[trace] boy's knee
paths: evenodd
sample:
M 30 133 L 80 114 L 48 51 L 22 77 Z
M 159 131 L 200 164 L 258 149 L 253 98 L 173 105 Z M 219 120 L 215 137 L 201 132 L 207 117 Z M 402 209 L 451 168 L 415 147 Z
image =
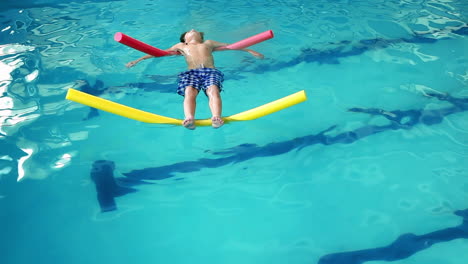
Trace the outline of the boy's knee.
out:
M 207 92 L 208 96 L 215 96 L 220 97 L 220 90 L 218 86 L 214 85 L 213 85 L 209 87 L 208 86 Z
M 187 96 L 189 97 L 196 96 L 198 94 L 198 90 L 190 86 L 188 86 L 187 88 L 186 86 L 185 93 L 186 98 Z

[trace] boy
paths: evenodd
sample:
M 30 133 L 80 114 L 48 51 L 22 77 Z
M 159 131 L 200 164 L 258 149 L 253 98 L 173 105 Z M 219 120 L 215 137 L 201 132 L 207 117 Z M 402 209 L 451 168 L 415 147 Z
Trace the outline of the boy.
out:
M 174 51 L 178 52 L 184 56 L 189 70 L 179 74 L 178 86 L 177 93 L 184 96 L 184 110 L 185 118 L 182 123 L 183 126 L 191 130 L 195 129 L 195 119 L 196 97 L 201 89 L 209 97 L 209 105 L 212 115 L 212 128 L 220 128 L 224 123 L 221 117 L 222 107 L 222 103 L 220 93 L 224 76 L 222 72 L 215 68 L 212 52 L 216 48 L 228 45 L 229 44 L 217 42 L 212 40 L 204 40 L 204 34 L 193 29 L 182 34 L 180 38 L 180 42 L 171 47 L 166 51 Z M 132 67 L 142 60 L 155 57 L 151 55 L 146 55 L 134 61 L 127 63 L 126 67 Z M 261 60 L 264 56 L 258 52 L 248 49 L 243 49 Z

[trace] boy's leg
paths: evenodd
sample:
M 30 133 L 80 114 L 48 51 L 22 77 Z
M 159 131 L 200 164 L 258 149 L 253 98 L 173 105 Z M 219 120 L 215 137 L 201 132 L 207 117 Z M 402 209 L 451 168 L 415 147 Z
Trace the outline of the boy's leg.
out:
M 187 86 L 185 90 L 184 102 L 183 104 L 184 108 L 184 112 L 185 118 L 182 124 L 185 127 L 189 129 L 195 129 L 194 118 L 196 106 L 196 98 L 198 94 L 198 90 L 197 90 L 191 86 Z
M 222 102 L 220 94 L 219 87 L 216 85 L 212 85 L 210 86 L 209 86 L 206 92 L 209 99 L 209 106 L 212 113 L 212 125 L 214 128 L 218 128 L 222 126 L 224 122 L 221 117 L 222 109 Z

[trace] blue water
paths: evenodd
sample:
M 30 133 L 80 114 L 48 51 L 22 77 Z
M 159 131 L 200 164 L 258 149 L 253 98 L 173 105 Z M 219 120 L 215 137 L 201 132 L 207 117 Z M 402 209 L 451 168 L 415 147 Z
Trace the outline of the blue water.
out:
M 467 84 L 468 4 L 464 1 L 229 1 L 26 1 L 16 2 L 8 0 L 0 3 L 0 244 L 0 263 L 287 263 L 352 264 L 356 263 L 441 264 L 468 264 L 468 95 Z M 228 124 L 217 130 L 205 127 L 190 131 L 178 126 L 146 124 L 93 109 L 64 99 L 67 90 L 73 87 L 113 101 L 165 116 L 183 118 L 182 98 L 175 93 L 177 74 L 186 68 L 181 57 L 167 57 L 147 60 L 128 70 L 124 64 L 145 55 L 113 41 L 113 33 L 122 32 L 164 50 L 177 43 L 180 33 L 192 28 L 205 32 L 206 38 L 231 43 L 271 28 L 276 37 L 252 47 L 266 56 L 260 61 L 244 52 L 232 51 L 214 53 L 217 67 L 224 72 L 223 112 L 227 117 L 302 90 L 309 96 L 306 102 L 256 120 Z M 210 114 L 205 96 L 198 96 L 197 118 L 208 118 Z

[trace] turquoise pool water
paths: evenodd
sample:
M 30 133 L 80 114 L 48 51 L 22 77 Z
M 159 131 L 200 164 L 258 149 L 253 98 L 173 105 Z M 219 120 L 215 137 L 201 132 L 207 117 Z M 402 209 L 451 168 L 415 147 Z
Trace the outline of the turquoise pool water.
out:
M 0 205 L 2 234 L 0 240 L 1 263 L 292 263 L 346 264 L 351 263 L 446 264 L 468 264 L 468 153 L 467 26 L 468 4 L 464 1 L 203 1 L 6 1 L 0 2 Z M 309 96 L 306 102 L 256 120 L 229 124 L 217 130 L 203 127 L 190 131 L 177 126 L 146 124 L 90 108 L 64 99 L 67 89 L 74 87 L 113 101 L 165 116 L 183 118 L 182 98 L 175 93 L 177 74 L 186 68 L 182 57 L 169 57 L 146 60 L 130 70 L 124 64 L 144 54 L 113 41 L 114 32 L 122 32 L 162 49 L 177 43 L 180 33 L 192 28 L 205 32 L 206 38 L 224 42 L 234 42 L 271 28 L 276 37 L 251 47 L 265 55 L 265 60 L 258 60 L 246 53 L 233 51 L 215 53 L 216 66 L 225 73 L 223 99 L 225 115 L 235 114 L 302 90 Z M 206 97 L 198 96 L 197 118 L 210 117 Z

